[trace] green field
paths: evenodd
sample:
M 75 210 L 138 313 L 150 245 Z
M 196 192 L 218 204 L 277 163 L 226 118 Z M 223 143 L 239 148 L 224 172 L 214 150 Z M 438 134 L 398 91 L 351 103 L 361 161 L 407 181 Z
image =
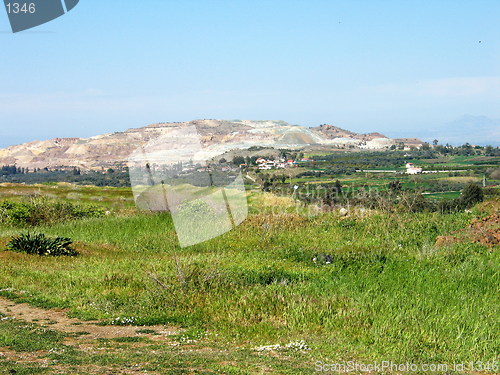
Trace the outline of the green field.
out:
M 181 332 L 160 345 L 152 335 L 78 341 L 73 334 L 50 330 L 51 326 L 35 322 L 23 323 L 23 318 L 0 320 L 0 348 L 6 348 L 10 354 L 0 357 L 0 368 L 25 373 L 120 373 L 126 369 L 169 374 L 212 373 L 223 374 L 295 374 L 314 373 L 317 361 L 328 363 L 390 361 L 397 363 L 454 363 L 475 361 L 490 362 L 499 360 L 499 300 L 500 265 L 498 247 L 489 248 L 478 243 L 460 242 L 443 247 L 435 246 L 436 237 L 465 228 L 474 217 L 487 215 L 481 208 L 445 215 L 434 213 L 393 213 L 353 208 L 346 217 L 336 211 L 310 216 L 306 206 L 297 208 L 290 199 L 256 191 L 249 192 L 250 216 L 242 225 L 215 239 L 183 249 L 179 247 L 171 218 L 167 213 L 142 213 L 133 209 L 130 189 L 81 187 L 65 184 L 49 186 L 0 186 L 0 200 L 22 200 L 35 192 L 53 199 L 72 201 L 76 193 L 80 203 L 97 204 L 111 212 L 106 216 L 38 226 L 29 231 L 73 238 L 80 255 L 74 258 L 38 257 L 4 250 L 9 237 L 29 229 L 4 224 L 0 229 L 0 295 L 18 302 L 26 302 L 44 309 L 54 308 L 67 309 L 69 315 L 82 320 L 96 320 L 108 325 L 125 317 L 140 330 L 163 324 L 176 327 Z M 30 361 L 16 359 L 16 353 L 31 353 Z
M 332 184 L 339 180 L 345 192 L 349 194 L 364 189 L 375 190 L 379 192 L 387 191 L 390 183 L 399 180 L 403 191 L 414 193 L 423 193 L 427 199 L 438 201 L 445 199 L 457 198 L 460 191 L 468 184 L 473 183 L 483 185 L 483 178 L 486 178 L 485 185 L 492 189 L 498 189 L 500 185 L 500 175 L 498 171 L 500 158 L 496 156 L 481 156 L 443 155 L 437 154 L 431 158 L 427 157 L 436 153 L 414 152 L 410 155 L 400 152 L 388 152 L 384 153 L 376 152 L 340 152 L 334 153 L 321 152 L 308 154 L 315 160 L 310 162 L 301 163 L 299 168 L 293 168 L 285 170 L 265 171 L 257 173 L 253 169 L 248 172 L 256 178 L 262 180 L 284 176 L 286 184 L 273 183 L 274 190 L 279 191 L 288 186 L 297 185 L 307 187 Z M 416 175 L 409 175 L 405 173 L 405 162 L 410 162 L 423 168 L 424 172 L 437 171 L 437 173 L 424 173 Z
M 27 197 L 32 197 L 41 196 L 60 201 L 71 202 L 75 202 L 87 204 L 97 204 L 107 209 L 112 209 L 116 211 L 128 209 L 134 209 L 135 205 L 131 189 L 127 188 L 102 187 L 90 186 L 82 186 L 65 183 L 49 183 L 30 185 L 4 183 L 0 185 L 0 201 L 7 199 L 11 201 L 19 201 L 23 200 Z

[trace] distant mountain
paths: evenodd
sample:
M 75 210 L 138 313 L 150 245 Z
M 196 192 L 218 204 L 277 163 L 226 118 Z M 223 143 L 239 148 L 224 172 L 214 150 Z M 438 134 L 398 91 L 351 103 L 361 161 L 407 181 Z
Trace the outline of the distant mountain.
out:
M 171 131 L 185 126 L 194 125 L 199 133 L 203 147 L 209 150 L 212 155 L 221 155 L 236 149 L 247 149 L 253 146 L 272 148 L 287 148 L 298 149 L 315 145 L 335 149 L 383 149 L 399 142 L 405 142 L 409 145 L 417 145 L 423 142 L 417 139 L 406 139 L 395 140 L 378 133 L 361 134 L 342 129 L 332 125 L 323 125 L 311 128 L 289 124 L 283 121 L 211 120 L 197 120 L 183 123 L 159 123 L 140 128 L 109 134 L 100 135 L 89 138 L 60 138 L 44 141 L 36 141 L 0 149 L 0 165 L 14 165 L 31 168 L 53 168 L 78 167 L 84 170 L 96 170 L 124 165 L 132 152 L 138 147 Z
M 431 141 L 437 139 L 443 144 L 449 143 L 453 145 L 461 145 L 467 142 L 471 144 L 482 145 L 500 146 L 500 119 L 494 119 L 484 116 L 465 115 L 456 120 L 434 129 L 425 135 L 426 140 Z

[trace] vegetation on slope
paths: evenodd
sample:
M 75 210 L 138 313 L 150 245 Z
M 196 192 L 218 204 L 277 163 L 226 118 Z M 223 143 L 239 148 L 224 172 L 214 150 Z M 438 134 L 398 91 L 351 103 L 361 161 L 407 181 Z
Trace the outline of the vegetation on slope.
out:
M 37 226 L 36 230 L 52 235 L 72 238 L 81 256 L 74 258 L 38 258 L 6 251 L 0 252 L 0 294 L 43 307 L 69 308 L 72 315 L 84 319 L 98 319 L 111 324 L 118 318 L 126 317 L 125 324 L 149 325 L 162 323 L 181 326 L 193 332 L 208 332 L 200 341 L 202 346 L 228 350 L 233 360 L 239 358 L 243 351 L 251 358 L 261 346 L 304 341 L 310 350 L 289 354 L 313 372 L 315 360 L 335 362 L 351 360 L 362 362 L 379 360 L 410 361 L 418 363 L 498 360 L 498 287 L 500 271 L 497 247 L 487 247 L 477 242 L 458 241 L 442 247 L 435 246 L 436 238 L 466 227 L 476 217 L 483 217 L 487 214 L 477 210 L 447 214 L 428 212 L 384 212 L 376 210 L 354 210 L 342 217 L 336 212 L 327 212 L 314 216 L 306 215 L 307 210 L 295 212 L 295 208 L 278 197 L 272 199 L 265 193 L 252 193 L 250 198 L 252 214 L 245 223 L 221 237 L 184 249 L 179 248 L 171 218 L 168 214 L 143 214 L 110 216 Z M 292 373 L 297 363 L 292 361 L 286 369 L 277 370 L 287 361 L 282 359 L 269 365 L 274 371 Z M 4 245 L 17 229 L 5 226 L 0 232 Z M 216 361 L 199 367 L 217 369 L 222 360 Z

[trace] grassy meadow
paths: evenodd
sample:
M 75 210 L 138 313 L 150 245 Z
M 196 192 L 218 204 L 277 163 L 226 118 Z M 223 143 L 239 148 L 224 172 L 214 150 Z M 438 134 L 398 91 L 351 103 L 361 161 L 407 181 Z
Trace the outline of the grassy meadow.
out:
M 500 202 L 494 198 L 467 211 L 444 215 L 433 212 L 387 212 L 352 208 L 346 216 L 341 216 L 337 210 L 310 216 L 306 206 L 297 208 L 291 199 L 257 191 L 249 192 L 250 215 L 244 223 L 220 237 L 186 248 L 179 247 L 171 217 L 166 213 L 147 213 L 134 210 L 131 192 L 128 188 L 101 188 L 61 184 L 32 186 L 7 184 L 0 187 L 0 200 L 21 201 L 34 194 L 52 199 L 98 206 L 107 211 L 105 215 L 26 228 L 8 224 L 0 224 L 0 296 L 46 309 L 67 309 L 69 316 L 83 320 L 98 320 L 103 324 L 128 324 L 146 330 L 148 326 L 163 324 L 179 327 L 181 333 L 172 339 L 176 345 L 161 345 L 147 338 L 125 337 L 94 342 L 94 351 L 66 344 L 67 334 L 51 330 L 49 325 L 19 324 L 23 319 L 0 319 L 0 347 L 14 353 L 38 353 L 34 361 L 0 358 L 0 369 L 13 369 L 19 373 L 106 373 L 129 373 L 134 368 L 148 373 L 183 374 L 199 373 L 214 374 L 295 374 L 314 373 L 317 361 L 329 363 L 392 361 L 396 363 L 494 363 L 499 360 L 500 264 L 498 245 L 491 247 L 465 241 L 439 247 L 435 245 L 436 238 L 467 227 L 473 218 L 484 217 L 499 210 Z M 80 255 L 76 257 L 41 257 L 7 251 L 4 247 L 12 236 L 27 231 L 71 238 Z

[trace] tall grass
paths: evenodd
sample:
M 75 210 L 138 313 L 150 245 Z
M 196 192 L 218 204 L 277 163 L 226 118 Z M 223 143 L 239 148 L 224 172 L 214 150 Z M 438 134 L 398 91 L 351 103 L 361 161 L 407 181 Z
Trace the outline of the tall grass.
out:
M 251 216 L 243 225 L 216 239 L 184 249 L 179 248 L 170 215 L 162 214 L 96 218 L 36 228 L 48 234 L 72 238 L 81 256 L 73 259 L 35 259 L 26 255 L 0 252 L 0 287 L 25 291 L 17 296 L 39 305 L 71 308 L 72 314 L 82 318 L 112 320 L 119 316 L 133 316 L 138 324 L 170 323 L 217 332 L 220 342 L 233 342 L 237 345 L 249 346 L 303 339 L 313 347 L 317 356 L 332 359 L 442 361 L 492 360 L 498 357 L 498 333 L 500 265 L 498 251 L 490 251 L 481 245 L 460 243 L 444 248 L 435 248 L 435 237 L 465 227 L 474 213 L 442 215 L 436 213 L 372 214 L 341 218 L 332 212 L 308 218 L 292 212 L 279 215 Z M 321 261 L 328 255 L 331 262 Z

